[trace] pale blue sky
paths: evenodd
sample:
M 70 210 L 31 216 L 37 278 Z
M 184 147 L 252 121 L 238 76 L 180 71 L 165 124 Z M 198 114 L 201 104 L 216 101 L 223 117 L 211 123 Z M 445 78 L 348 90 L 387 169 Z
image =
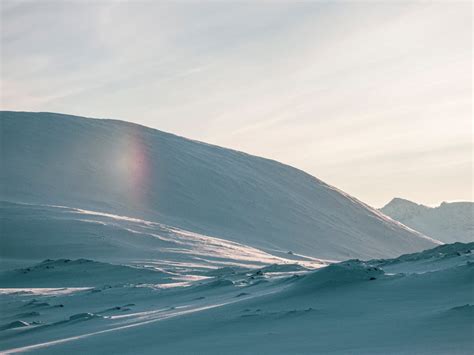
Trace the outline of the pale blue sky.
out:
M 270 2 L 183 1 L 177 2 L 57 1 L 5 1 L 1 1 L 1 109 L 58 112 L 85 116 L 123 119 L 181 135 L 271 158 L 296 166 L 377 207 L 398 196 L 431 205 L 446 200 L 472 200 L 473 154 L 472 95 L 472 2 L 412 2 L 406 1 L 376 2 Z

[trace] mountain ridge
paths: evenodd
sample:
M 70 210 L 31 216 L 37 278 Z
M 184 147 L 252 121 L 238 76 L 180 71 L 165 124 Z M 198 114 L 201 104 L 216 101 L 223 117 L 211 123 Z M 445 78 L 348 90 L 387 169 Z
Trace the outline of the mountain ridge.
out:
M 394 198 L 386 205 L 379 210 L 394 219 L 424 234 L 432 237 L 446 243 L 458 242 L 469 242 L 474 241 L 474 202 L 467 201 L 447 202 L 443 202 L 438 206 L 432 207 L 416 203 L 406 199 L 398 198 Z

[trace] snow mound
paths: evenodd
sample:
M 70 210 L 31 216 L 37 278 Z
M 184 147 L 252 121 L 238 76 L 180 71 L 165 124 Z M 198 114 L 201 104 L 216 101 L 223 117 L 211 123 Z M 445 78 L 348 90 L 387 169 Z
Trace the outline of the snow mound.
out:
M 310 270 L 301 265 L 297 264 L 274 264 L 261 268 L 260 270 L 264 273 L 274 273 L 281 272 L 283 273 L 288 272 L 293 272 L 306 271 Z
M 80 313 L 72 315 L 69 317 L 69 321 L 83 321 L 92 319 L 97 318 L 103 318 L 99 315 L 87 312 L 83 313 Z
M 472 315 L 474 315 L 474 305 L 469 304 L 465 304 L 465 305 L 453 307 L 449 310 L 451 311 L 458 312 L 470 313 Z
M 430 249 L 418 253 L 406 254 L 402 255 L 396 258 L 384 260 L 384 264 L 403 262 L 424 260 L 431 259 L 440 259 L 460 256 L 465 255 L 474 255 L 474 242 L 466 243 L 457 242 L 455 243 L 443 245 Z
M 5 325 L 0 327 L 0 330 L 5 330 L 10 329 L 21 328 L 26 327 L 31 325 L 27 322 L 21 320 L 17 320 Z
M 317 288 L 329 286 L 336 286 L 345 284 L 369 281 L 373 281 L 384 275 L 384 271 L 381 269 L 367 262 L 356 260 L 349 260 L 347 261 L 330 265 L 326 267 L 308 274 L 299 282 L 295 285 L 298 289 L 303 288 Z
M 202 289 L 212 289 L 219 288 L 223 287 L 234 286 L 234 282 L 231 280 L 224 278 L 220 278 L 209 282 L 204 283 L 198 286 L 197 288 Z
M 466 327 L 471 329 L 471 335 L 473 329 L 474 309 L 474 305 L 468 303 L 468 304 L 461 305 L 452 307 L 438 314 L 438 322 L 445 322 L 448 324 L 452 324 L 456 323 L 459 327 L 461 326 Z
M 406 254 L 394 259 L 376 260 L 370 261 L 371 263 L 380 267 L 389 272 L 399 272 L 404 273 L 423 272 L 439 270 L 450 268 L 466 264 L 474 261 L 474 242 L 468 243 L 463 243 L 458 242 L 450 244 L 442 245 L 435 248 L 426 250 L 418 253 Z

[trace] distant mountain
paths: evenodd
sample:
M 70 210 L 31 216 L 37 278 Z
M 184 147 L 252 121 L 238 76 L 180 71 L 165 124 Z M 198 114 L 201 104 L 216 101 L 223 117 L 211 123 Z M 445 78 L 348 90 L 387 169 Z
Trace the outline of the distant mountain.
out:
M 388 218 L 383 214 L 341 191 L 302 171 L 275 161 L 187 139 L 131 123 L 114 120 L 102 120 L 50 113 L 0 112 L 0 142 L 1 140 L 0 199 L 4 201 L 65 206 L 145 219 L 262 249 L 270 253 L 293 252 L 325 259 L 371 258 L 390 257 L 434 247 L 436 242 Z M 81 240 L 69 241 L 80 245 Z M 22 247 L 11 245 L 20 251 Z
M 469 242 L 474 241 L 474 202 L 443 202 L 439 207 L 430 207 L 419 204 L 400 198 L 395 198 L 380 210 L 386 215 L 426 235 L 446 243 L 450 243 L 458 241 L 463 242 Z

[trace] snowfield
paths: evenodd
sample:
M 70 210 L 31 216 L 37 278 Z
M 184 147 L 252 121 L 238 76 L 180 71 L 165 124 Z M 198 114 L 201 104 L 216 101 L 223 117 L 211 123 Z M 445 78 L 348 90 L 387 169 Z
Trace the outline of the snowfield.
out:
M 442 244 L 390 218 L 341 191 L 297 169 L 269 160 L 190 140 L 126 122 L 93 119 L 46 113 L 1 112 L 0 227 L 0 353 L 93 354 L 469 354 L 473 353 L 474 281 L 474 243 Z
M 7 354 L 26 352 L 53 354 L 76 353 L 96 353 L 153 354 L 157 352 L 187 354 L 293 353 L 298 354 L 331 353 L 397 354 L 402 353 L 431 354 L 471 354 L 473 349 L 474 281 L 474 243 L 466 244 L 459 243 L 440 247 L 444 248 L 388 260 L 359 261 L 352 260 L 313 270 L 292 264 L 278 265 L 262 268 L 225 267 L 204 272 L 199 268 L 186 271 L 204 276 L 187 284 L 161 288 L 160 284 L 168 282 L 161 273 L 138 268 L 125 272 L 122 266 L 83 260 L 49 260 L 28 268 L 35 277 L 29 277 L 24 269 L 1 272 L 0 283 L 17 286 L 30 284 L 60 287 L 88 283 L 94 287 L 53 294 L 46 288 L 44 294 L 26 287 L 13 293 L 0 294 L 1 315 L 0 350 Z M 76 282 L 69 277 L 72 273 L 85 275 Z M 110 280 L 105 280 L 99 270 L 105 270 Z

